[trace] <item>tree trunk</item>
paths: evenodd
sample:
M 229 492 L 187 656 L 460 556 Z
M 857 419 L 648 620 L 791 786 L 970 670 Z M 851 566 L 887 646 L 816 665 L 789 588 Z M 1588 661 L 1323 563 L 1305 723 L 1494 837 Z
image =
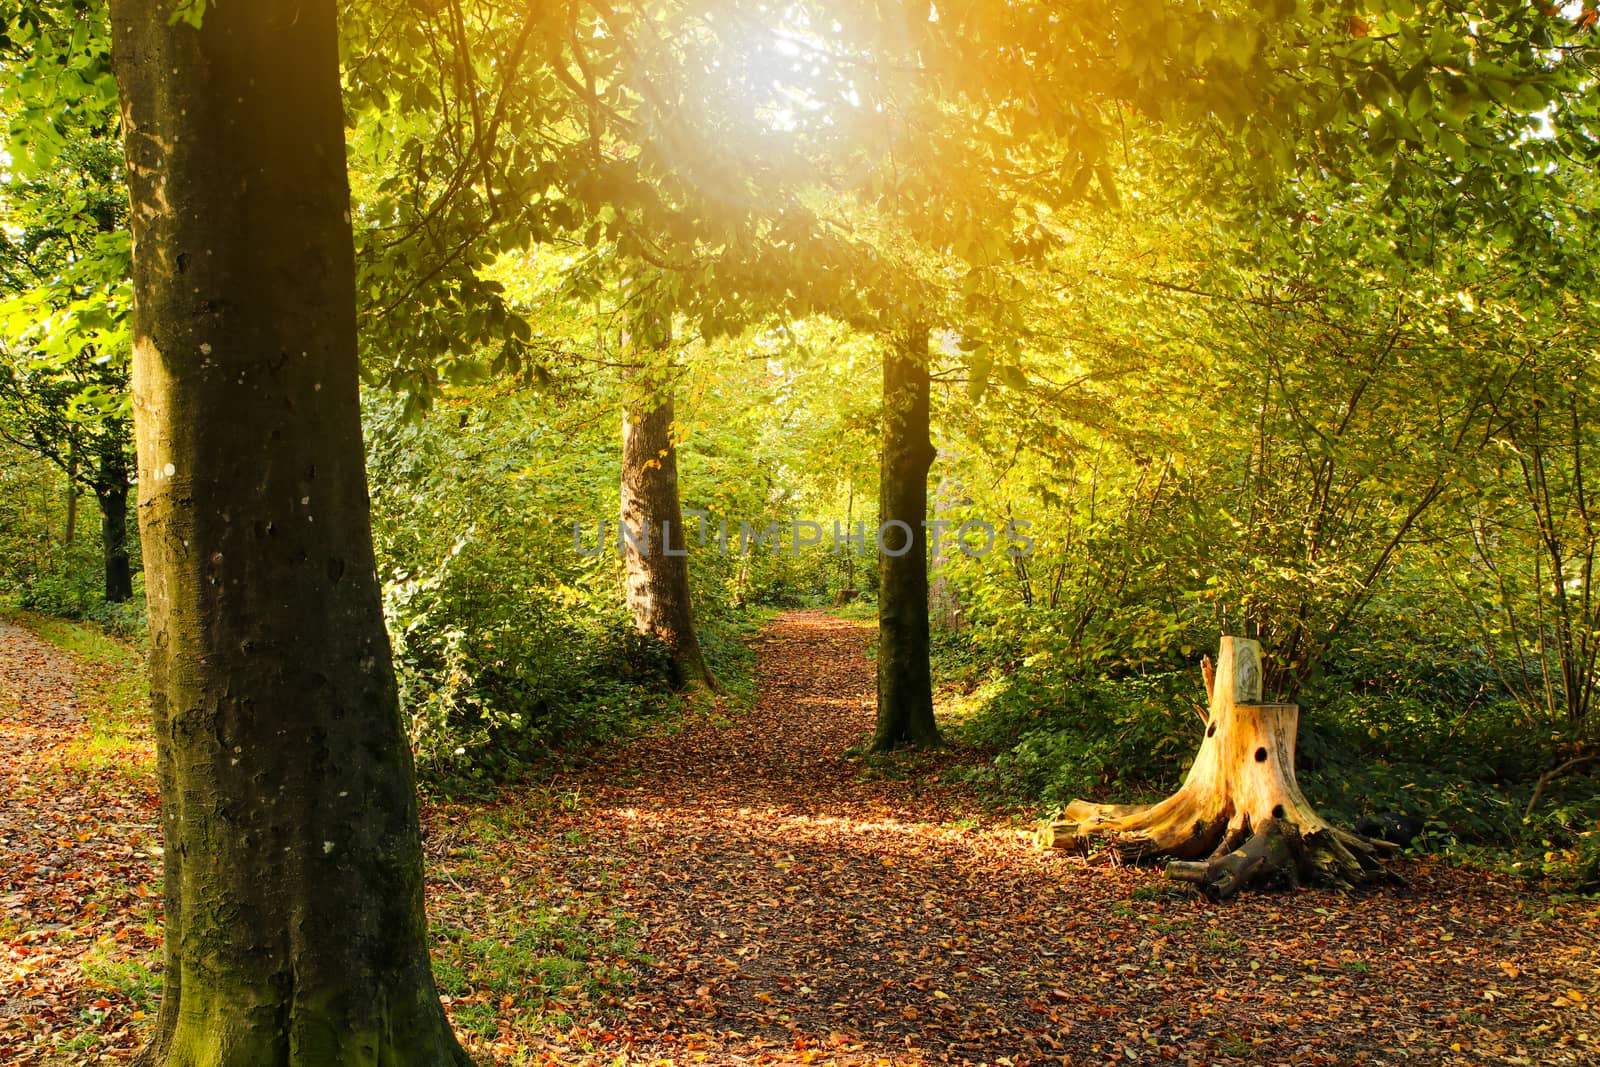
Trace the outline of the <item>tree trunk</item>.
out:
M 133 596 L 129 547 L 127 543 L 127 504 L 129 492 L 127 461 L 120 433 L 110 433 L 101 446 L 98 466 L 95 473 L 95 493 L 101 516 L 102 551 L 104 574 L 104 598 L 107 603 L 124 603 Z
M 628 344 L 640 361 L 628 374 L 629 395 L 622 423 L 621 522 L 630 535 L 622 537 L 625 574 L 625 597 L 639 632 L 658 638 L 670 653 L 677 685 L 717 689 L 703 655 L 694 627 L 687 555 L 689 536 L 683 522 L 679 492 L 676 445 L 673 439 L 674 405 L 669 374 L 657 366 L 670 342 L 670 322 L 660 315 L 638 312 L 630 326 Z
M 151 643 L 152 700 L 165 846 L 165 972 L 160 1018 L 140 1062 L 161 1067 L 438 1067 L 468 1063 L 450 1030 L 429 972 L 420 837 L 412 764 L 400 717 L 374 565 L 358 403 L 354 272 L 333 0 L 274 0 L 206 5 L 201 29 L 169 17 L 169 5 L 113 0 L 114 57 L 122 93 L 135 248 L 133 390 Z
M 1275 876 L 1286 882 L 1317 881 L 1349 887 L 1394 878 L 1377 861 L 1393 847 L 1331 826 L 1310 806 L 1297 785 L 1294 764 L 1298 711 L 1296 704 L 1260 703 L 1263 666 L 1257 641 L 1223 636 L 1215 679 L 1207 678 L 1211 699 L 1205 735 L 1183 786 L 1167 800 L 1152 806 L 1105 805 L 1074 801 L 1060 819 L 1041 828 L 1041 843 L 1053 847 L 1081 846 L 1100 836 L 1110 842 L 1113 855 L 1130 862 L 1168 858 L 1168 877 L 1193 882 L 1214 899 L 1226 898 L 1254 880 Z
M 929 432 L 930 387 L 927 327 L 915 325 L 893 340 L 883 355 L 883 431 L 880 472 L 879 623 L 877 721 L 872 750 L 885 751 L 905 746 L 935 748 L 942 742 L 933 714 L 929 641 L 929 589 L 926 526 L 928 474 L 935 455 Z
M 78 476 L 78 447 L 75 440 L 70 442 L 66 469 L 67 481 L 66 511 L 63 536 L 63 544 L 69 547 L 75 543 L 76 536 L 79 495 Z

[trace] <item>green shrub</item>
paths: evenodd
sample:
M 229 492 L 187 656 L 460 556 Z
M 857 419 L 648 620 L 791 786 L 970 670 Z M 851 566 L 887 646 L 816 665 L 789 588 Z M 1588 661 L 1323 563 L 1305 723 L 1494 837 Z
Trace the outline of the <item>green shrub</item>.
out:
M 99 600 L 92 604 L 84 614 L 84 619 L 100 626 L 108 632 L 122 638 L 133 639 L 141 636 L 147 631 L 147 604 L 143 589 L 143 573 L 136 573 L 134 577 L 134 596 L 129 600 L 114 604 Z
M 742 559 L 735 555 L 724 557 L 708 555 L 699 560 L 699 568 L 709 578 L 720 569 L 728 574 L 723 590 L 708 589 L 700 596 L 699 603 L 713 605 L 724 603 L 734 607 L 800 608 L 829 604 L 833 589 L 844 585 L 840 561 L 824 548 L 813 547 L 800 550 L 800 554 L 776 553 L 767 548 L 755 549 Z M 861 559 L 856 561 L 857 584 L 864 569 Z M 697 591 L 709 583 L 697 580 Z
M 1600 893 L 1600 782 L 1590 776 L 1568 782 L 1532 814 L 1525 827 L 1517 854 L 1508 865 L 1513 873 L 1555 881 L 1584 893 Z
M 964 740 L 998 753 L 987 778 L 1005 793 L 1059 808 L 1077 797 L 1143 797 L 1174 787 L 1191 757 L 1198 737 L 1198 719 L 1188 708 L 1197 697 L 1195 680 L 1170 673 L 1146 678 L 1080 680 L 1026 670 L 1012 676 L 963 727 Z
M 499 778 L 530 761 L 570 757 L 677 706 L 668 658 L 660 644 L 637 635 L 623 600 L 623 566 L 612 550 L 586 556 L 574 548 L 574 523 L 591 546 L 597 521 L 604 516 L 614 538 L 618 501 L 615 424 L 609 415 L 575 436 L 556 410 L 534 397 L 486 393 L 420 420 L 407 418 L 389 397 L 370 401 L 367 420 L 374 535 L 402 704 L 422 776 L 451 787 Z M 696 622 L 711 667 L 724 683 L 737 683 L 744 653 L 729 638 L 745 624 L 731 594 L 741 577 L 780 600 L 791 595 L 774 574 L 801 582 L 805 571 L 721 554 L 695 544 L 690 563 Z M 609 409 L 609 398 L 572 396 L 571 402 Z
M 419 767 L 427 778 L 453 783 L 497 777 L 523 763 L 608 739 L 640 719 L 663 711 L 670 703 L 671 665 L 663 647 L 638 635 L 619 613 L 557 612 L 538 589 L 519 589 L 506 581 L 496 593 L 481 571 L 506 565 L 491 554 L 474 555 L 464 543 L 428 576 L 400 576 L 385 585 L 385 603 L 400 694 Z
M 81 541 L 72 545 L 52 545 L 28 560 L 28 565 L 17 577 L 16 599 L 19 607 L 37 613 L 71 619 L 84 619 L 94 607 L 102 603 L 103 581 L 102 561 L 96 547 Z

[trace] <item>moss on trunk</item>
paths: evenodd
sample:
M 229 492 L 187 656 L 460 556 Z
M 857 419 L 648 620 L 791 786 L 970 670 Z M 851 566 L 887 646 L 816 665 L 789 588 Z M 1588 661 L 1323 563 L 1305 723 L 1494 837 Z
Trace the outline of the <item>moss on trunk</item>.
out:
M 209 5 L 199 30 L 170 19 L 167 6 L 115 0 L 112 12 L 132 202 L 135 295 L 133 376 L 142 535 L 150 619 L 152 694 L 165 847 L 165 986 L 155 1035 L 141 1062 L 162 1067 L 320 1067 L 466 1064 L 443 1013 L 429 970 L 419 825 L 410 754 L 400 717 L 372 550 L 358 402 L 354 277 L 333 0 L 267 0 Z

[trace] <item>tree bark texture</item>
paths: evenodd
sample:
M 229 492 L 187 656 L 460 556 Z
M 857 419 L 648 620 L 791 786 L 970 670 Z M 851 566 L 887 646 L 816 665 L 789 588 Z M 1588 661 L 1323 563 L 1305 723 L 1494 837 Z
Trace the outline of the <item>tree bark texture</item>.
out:
M 930 436 L 929 332 L 926 326 L 916 325 L 894 338 L 884 353 L 882 435 L 880 467 L 879 642 L 877 657 L 877 718 L 872 750 L 885 751 L 901 747 L 935 748 L 942 742 L 933 712 L 929 642 L 929 565 L 926 526 L 929 472 L 935 455 Z
M 131 191 L 135 292 L 133 378 L 141 520 L 151 639 L 152 700 L 164 832 L 165 964 L 161 1014 L 140 1062 L 161 1067 L 441 1067 L 468 1063 L 449 1028 L 429 970 L 418 815 L 410 754 L 399 712 L 373 557 L 358 402 L 354 272 L 333 0 L 261 0 L 207 4 L 200 29 L 169 19 L 170 5 L 114 0 L 111 10 Z
M 626 600 L 639 632 L 661 640 L 671 659 L 677 685 L 717 689 L 694 629 L 687 551 L 689 540 L 681 510 L 670 368 L 665 367 L 665 350 L 670 346 L 670 322 L 662 315 L 638 313 L 630 325 L 628 344 L 637 362 L 628 372 L 628 396 L 622 423 L 621 523 L 632 535 L 623 537 Z
M 1214 678 L 1206 671 L 1211 694 L 1207 724 L 1200 748 L 1180 790 L 1156 805 L 1110 805 L 1074 801 L 1058 820 L 1041 827 L 1040 844 L 1056 847 L 1082 846 L 1099 837 L 1111 844 L 1111 855 L 1132 862 L 1169 858 L 1168 876 L 1193 883 L 1215 899 L 1227 898 L 1254 880 L 1275 878 L 1292 883 L 1314 881 L 1351 887 L 1393 878 L 1378 861 L 1393 847 L 1329 825 L 1305 798 L 1296 781 L 1294 759 L 1299 707 L 1293 704 L 1261 703 L 1262 667 L 1259 643 L 1248 639 L 1223 636 Z

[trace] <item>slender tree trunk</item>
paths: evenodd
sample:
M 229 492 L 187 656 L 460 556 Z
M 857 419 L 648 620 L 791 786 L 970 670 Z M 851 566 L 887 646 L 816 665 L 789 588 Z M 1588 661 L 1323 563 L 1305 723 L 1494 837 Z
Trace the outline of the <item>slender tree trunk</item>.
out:
M 53 523 L 54 481 L 49 472 L 45 472 L 39 480 L 41 517 L 42 528 L 47 532 Z
M 120 434 L 110 434 L 114 439 L 102 443 L 98 466 L 95 473 L 95 493 L 101 516 L 102 551 L 104 575 L 104 598 L 107 603 L 124 603 L 133 596 L 129 547 L 127 541 L 127 507 L 129 492 L 127 461 Z
M 626 599 L 639 632 L 659 638 L 670 653 L 678 685 L 717 688 L 706 663 L 694 628 L 687 555 L 689 536 L 683 522 L 679 492 L 676 446 L 672 436 L 675 404 L 667 374 L 656 369 L 670 340 L 670 324 L 661 316 L 639 314 L 631 325 L 628 342 L 640 362 L 628 374 L 630 395 L 624 410 L 622 433 L 621 522 L 630 535 L 623 538 Z
M 372 551 L 358 403 L 354 276 L 334 0 L 260 0 L 207 4 L 200 30 L 169 18 L 169 5 L 113 0 L 114 54 L 122 93 L 135 251 L 133 389 L 152 654 L 152 699 L 165 844 L 165 973 L 160 1018 L 141 1062 L 162 1067 L 437 1067 L 467 1063 L 447 1024 L 429 969 L 420 838 L 411 756 L 402 730 Z
M 63 537 L 63 544 L 69 547 L 75 543 L 79 494 L 78 475 L 79 452 L 75 439 L 69 445 L 67 465 L 67 486 L 66 509 Z
M 935 747 L 942 742 L 933 714 L 929 641 L 928 547 L 926 538 L 927 478 L 935 455 L 929 435 L 930 389 L 927 328 L 918 324 L 894 339 L 885 352 L 883 370 L 883 431 L 880 476 L 878 706 L 873 751 L 884 751 L 904 746 Z

